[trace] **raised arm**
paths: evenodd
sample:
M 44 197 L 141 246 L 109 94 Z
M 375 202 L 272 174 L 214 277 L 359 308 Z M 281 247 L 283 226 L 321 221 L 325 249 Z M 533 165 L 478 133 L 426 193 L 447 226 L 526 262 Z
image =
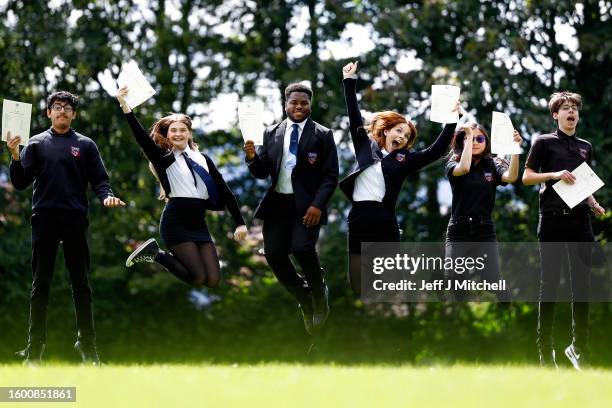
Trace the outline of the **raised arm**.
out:
M 519 155 L 514 153 L 511 157 L 510 165 L 508 169 L 504 173 L 502 176 L 502 182 L 507 183 L 514 183 L 518 179 L 519 159 Z M 514 141 L 520 144 L 522 142 L 522 138 L 517 130 L 515 130 L 513 135 Z
M 149 160 L 153 162 L 156 161 L 168 152 L 156 144 L 150 136 L 148 132 L 144 129 L 135 116 L 132 110 L 127 103 L 125 99 L 128 93 L 128 88 L 125 86 L 120 88 L 117 95 L 117 99 L 123 112 L 126 116 L 129 125 L 136 140 Z
M 343 69 L 343 84 L 346 106 L 349 119 L 349 128 L 353 144 L 356 152 L 365 143 L 369 143 L 369 139 L 367 133 L 363 127 L 364 125 L 357 100 L 356 90 L 357 78 L 357 62 L 347 64 Z
M 417 170 L 426 166 L 443 156 L 447 149 L 452 139 L 456 127 L 456 123 L 445 124 L 443 129 L 433 144 L 422 150 L 417 152 L 412 159 L 405 162 L 407 166 L 405 167 L 410 171 Z M 458 100 L 454 111 L 459 111 L 459 118 L 465 115 L 465 111 L 461 106 Z
M 459 162 L 454 168 L 452 174 L 453 176 L 458 177 L 462 176 L 466 174 L 470 171 L 472 161 L 473 141 L 473 137 L 474 137 L 472 128 L 469 124 L 462 129 L 465 131 L 465 136 L 464 145 L 461 157 Z

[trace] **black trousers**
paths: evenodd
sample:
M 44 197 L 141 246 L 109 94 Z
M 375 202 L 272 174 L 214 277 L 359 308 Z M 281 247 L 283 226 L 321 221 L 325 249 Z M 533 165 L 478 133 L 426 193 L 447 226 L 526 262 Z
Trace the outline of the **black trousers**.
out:
M 36 210 L 31 217 L 32 233 L 32 287 L 30 299 L 29 345 L 46 343 L 46 331 L 47 309 L 51 284 L 58 247 L 61 241 L 63 247 L 65 264 L 68 271 L 71 284 L 73 301 L 75 306 L 78 335 L 78 340 L 87 343 L 95 344 L 95 337 L 92 307 L 92 294 L 89 284 L 88 277 L 90 266 L 89 250 L 86 236 L 88 221 L 86 214 L 80 211 L 58 210 Z
M 588 334 L 588 315 L 589 305 L 587 301 L 590 287 L 590 268 L 591 246 L 579 243 L 590 243 L 594 241 L 590 217 L 588 211 L 574 212 L 570 214 L 555 213 L 541 214 L 538 227 L 538 238 L 540 242 L 540 296 L 537 333 L 538 346 L 542 349 L 553 348 L 553 336 L 554 316 L 556 304 L 552 299 L 556 299 L 557 290 L 559 286 L 562 262 L 569 262 L 570 283 L 573 299 L 578 301 L 572 301 L 572 327 L 573 337 L 572 344 L 579 349 L 583 349 L 587 346 Z
M 453 218 L 449 222 L 447 229 L 445 245 L 445 256 L 453 258 L 462 257 L 486 257 L 485 267 L 480 273 L 480 278 L 491 282 L 498 281 L 500 277 L 498 250 L 495 227 L 491 218 L 487 216 L 477 217 L 462 216 Z M 459 274 L 455 271 L 448 270 L 444 272 L 446 279 L 461 281 L 466 279 L 465 274 Z M 497 297 L 500 302 L 510 302 L 510 296 L 509 290 L 496 293 Z M 460 301 L 467 300 L 467 292 L 460 290 L 454 291 L 456 300 Z
M 290 194 L 271 193 L 267 215 L 263 225 L 263 232 L 265 257 L 273 272 L 281 284 L 300 301 L 304 301 L 306 295 L 310 292 L 317 297 L 324 294 L 325 284 L 316 248 L 320 230 L 320 225 L 308 228 L 303 225 L 303 214 L 296 214 L 294 196 Z M 302 270 L 303 277 L 298 274 L 289 257 L 291 253 Z

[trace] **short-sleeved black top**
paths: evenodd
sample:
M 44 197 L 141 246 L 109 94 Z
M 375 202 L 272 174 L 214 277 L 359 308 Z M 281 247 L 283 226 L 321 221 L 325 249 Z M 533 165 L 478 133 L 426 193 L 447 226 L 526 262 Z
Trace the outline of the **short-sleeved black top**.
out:
M 452 176 L 453 169 L 460 163 L 453 160 L 449 161 L 446 166 L 446 174 L 449 180 L 452 191 L 452 204 L 451 217 L 468 216 L 480 216 L 482 217 L 491 216 L 495 204 L 496 188 L 499 185 L 506 185 L 507 183 L 502 182 L 502 175 L 508 169 L 508 165 L 502 161 L 490 157 L 479 160 L 477 164 L 473 161 L 469 172 L 461 176 Z
M 534 141 L 528 154 L 525 166 L 539 173 L 556 172 L 564 170 L 572 171 L 586 161 L 590 166 L 593 156 L 592 145 L 587 141 L 573 136 L 569 136 L 558 129 L 553 133 L 541 135 Z M 558 180 L 548 180 L 541 186 L 539 200 L 540 212 L 568 209 L 569 208 L 552 187 Z M 588 204 L 586 199 L 573 209 L 588 209 Z

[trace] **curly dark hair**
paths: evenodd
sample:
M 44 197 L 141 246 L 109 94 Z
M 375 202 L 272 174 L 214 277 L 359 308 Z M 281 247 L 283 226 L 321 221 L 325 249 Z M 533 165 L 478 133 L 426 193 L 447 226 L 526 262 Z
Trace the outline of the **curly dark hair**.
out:
M 76 111 L 79 104 L 79 97 L 69 92 L 65 91 L 57 91 L 48 96 L 47 101 L 47 109 L 50 111 L 54 103 L 58 101 L 67 103 Z

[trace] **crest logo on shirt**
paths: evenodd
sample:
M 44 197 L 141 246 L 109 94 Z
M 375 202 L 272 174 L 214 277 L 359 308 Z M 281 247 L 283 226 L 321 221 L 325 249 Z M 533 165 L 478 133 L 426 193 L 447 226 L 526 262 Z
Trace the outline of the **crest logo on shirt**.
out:
M 406 154 L 402 153 L 398 153 L 396 156 L 396 160 L 401 163 L 402 162 L 404 162 L 406 158 Z
M 580 156 L 585 160 L 587 159 L 587 149 L 580 148 L 579 151 Z
M 79 157 L 80 155 L 80 147 L 71 146 L 71 154 L 75 157 Z
M 488 182 L 492 182 L 493 180 L 493 176 L 492 172 L 485 172 L 484 175 L 485 180 Z
M 314 152 L 310 152 L 307 157 L 310 164 L 314 164 L 316 161 L 318 157 L 318 154 Z

